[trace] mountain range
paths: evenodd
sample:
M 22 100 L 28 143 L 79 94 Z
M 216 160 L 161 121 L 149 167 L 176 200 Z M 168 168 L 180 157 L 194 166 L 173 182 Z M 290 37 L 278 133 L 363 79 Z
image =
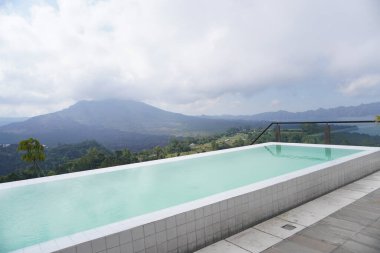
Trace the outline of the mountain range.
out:
M 309 121 L 350 120 L 374 120 L 376 115 L 380 115 L 380 102 L 373 103 L 363 104 L 356 106 L 342 106 L 328 109 L 320 108 L 316 110 L 309 110 L 301 112 L 290 112 L 282 110 L 275 112 L 266 112 L 253 115 L 238 115 L 204 116 L 202 116 L 206 118 L 221 119 L 238 120 L 237 119 L 243 120 L 254 121 L 266 121 L 270 122 L 277 121 Z
M 33 117 L 24 121 L 13 123 L 0 127 L 0 143 L 16 143 L 23 139 L 31 137 L 37 138 L 43 143 L 47 145 L 54 146 L 60 143 L 75 143 L 87 140 L 95 140 L 112 149 L 127 147 L 133 150 L 139 150 L 157 145 L 165 145 L 172 136 L 206 135 L 226 131 L 228 128 L 240 126 L 248 122 L 241 120 L 208 119 L 200 117 L 184 115 L 163 110 L 141 102 L 126 100 L 103 100 L 101 101 L 81 101 L 66 109 L 52 113 Z
M 31 137 L 37 138 L 43 143 L 49 146 L 82 142 L 86 140 L 95 140 L 109 148 L 116 149 L 127 147 L 133 150 L 139 150 L 159 145 L 165 145 L 172 136 L 189 136 L 213 134 L 225 131 L 230 128 L 234 127 L 263 125 L 270 121 L 304 121 L 327 120 L 371 119 L 380 114 L 380 103 L 363 104 L 358 106 L 340 107 L 328 109 L 319 109 L 296 113 L 284 111 L 262 113 L 254 115 L 232 116 L 190 116 L 163 110 L 141 102 L 126 100 L 103 100 L 101 101 L 81 101 L 61 111 L 38 116 L 24 120 L 0 126 L 0 144 L 9 143 L 17 143 L 23 139 Z

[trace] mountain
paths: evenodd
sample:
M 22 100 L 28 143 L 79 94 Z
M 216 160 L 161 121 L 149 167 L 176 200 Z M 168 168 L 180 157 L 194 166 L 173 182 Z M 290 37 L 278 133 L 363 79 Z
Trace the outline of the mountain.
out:
M 290 112 L 281 110 L 276 112 L 266 112 L 258 114 L 253 115 L 231 116 L 233 115 L 209 116 L 205 116 L 205 118 L 237 120 L 262 121 L 316 121 L 339 120 L 373 120 L 376 115 L 380 115 L 380 101 L 375 103 L 363 104 L 356 106 L 342 106 L 334 108 L 326 109 L 320 108 L 316 110 L 310 110 L 302 112 Z
M 224 131 L 232 127 L 247 125 L 247 121 L 237 120 L 208 119 L 192 116 L 188 116 L 163 110 L 141 102 L 126 100 L 104 100 L 102 101 L 81 101 L 66 109 L 56 112 L 39 116 L 33 117 L 25 121 L 13 123 L 0 127 L 0 143 L 16 143 L 23 139 L 31 137 L 37 138 L 43 143 L 49 145 L 56 145 L 60 143 L 75 143 L 87 140 L 95 140 L 108 147 L 114 149 L 126 147 L 136 150 L 147 148 L 157 145 L 162 145 L 167 143 L 171 136 L 183 136 L 211 134 Z
M 11 123 L 16 122 L 24 121 L 29 118 L 23 117 L 0 117 L 0 126 L 6 125 Z
M 81 101 L 64 110 L 27 119 L 22 121 L 0 126 L 0 144 L 17 143 L 23 139 L 33 137 L 38 139 L 43 143 L 49 146 L 55 146 L 59 144 L 68 144 L 77 143 L 88 140 L 94 140 L 110 149 L 119 149 L 127 147 L 135 151 L 153 147 L 157 145 L 165 145 L 172 136 L 188 136 L 212 134 L 225 131 L 231 127 L 248 126 L 255 126 L 270 121 L 305 121 L 328 120 L 371 119 L 380 114 L 380 103 L 363 104 L 358 106 L 340 107 L 328 109 L 320 109 L 294 113 L 285 111 L 269 112 L 245 116 L 188 116 L 163 110 L 141 102 L 126 100 L 105 100 L 101 101 Z

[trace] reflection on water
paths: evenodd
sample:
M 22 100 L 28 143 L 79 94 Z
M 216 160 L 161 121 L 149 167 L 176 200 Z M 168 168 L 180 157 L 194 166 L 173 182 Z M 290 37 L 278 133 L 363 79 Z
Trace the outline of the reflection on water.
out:
M 281 154 L 282 146 L 280 145 L 276 145 L 276 154 L 279 155 Z
M 307 153 L 303 154 L 299 154 L 299 149 L 296 155 L 295 150 L 291 148 L 293 147 L 288 146 L 278 145 L 270 145 L 272 146 L 267 146 L 263 147 L 273 156 L 280 157 L 294 159 L 304 159 L 318 161 L 328 161 L 332 160 L 332 149 L 330 148 L 320 148 L 318 149 L 322 152 L 315 152 L 315 148 L 313 154 Z
M 331 148 L 324 148 L 325 150 L 325 155 L 329 161 L 330 159 L 331 161 Z

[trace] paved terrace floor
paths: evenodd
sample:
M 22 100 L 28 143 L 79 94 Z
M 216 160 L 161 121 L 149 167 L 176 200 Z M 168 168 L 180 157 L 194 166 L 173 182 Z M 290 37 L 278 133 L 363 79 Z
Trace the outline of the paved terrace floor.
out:
M 237 234 L 198 251 L 198 253 L 256 253 L 260 252 L 267 253 L 373 253 L 380 253 L 380 171 L 373 174 L 298 207 Z

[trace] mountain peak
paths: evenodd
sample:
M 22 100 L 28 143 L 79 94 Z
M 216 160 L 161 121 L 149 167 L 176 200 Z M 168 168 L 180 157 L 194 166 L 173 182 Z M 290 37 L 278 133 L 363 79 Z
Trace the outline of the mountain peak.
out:
M 31 118 L 23 122 L 7 125 L 0 128 L 0 139 L 9 140 L 5 143 L 15 143 L 24 138 L 28 138 L 32 136 L 39 139 L 44 143 L 51 145 L 59 143 L 71 143 L 78 142 L 90 139 L 96 140 L 103 144 L 114 143 L 122 144 L 130 146 L 158 138 L 160 142 L 153 144 L 156 145 L 162 143 L 162 139 L 168 140 L 168 136 L 181 136 L 210 134 L 225 131 L 229 128 L 239 126 L 243 123 L 237 120 L 233 121 L 228 120 L 210 119 L 192 116 L 188 116 L 163 110 L 141 102 L 131 100 L 107 99 L 108 100 L 93 101 L 83 100 L 63 110 L 56 112 Z

